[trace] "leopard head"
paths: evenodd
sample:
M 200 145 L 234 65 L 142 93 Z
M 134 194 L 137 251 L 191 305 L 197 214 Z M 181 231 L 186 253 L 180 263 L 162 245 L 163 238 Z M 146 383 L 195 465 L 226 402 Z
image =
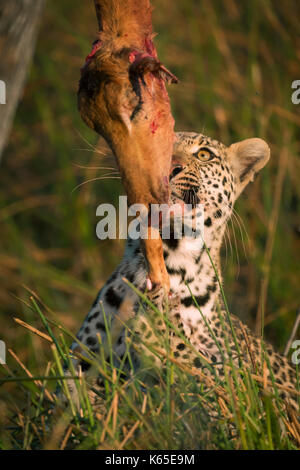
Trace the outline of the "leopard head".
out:
M 204 223 L 206 227 L 217 227 L 223 224 L 231 215 L 234 203 L 247 185 L 266 164 L 270 157 L 270 148 L 264 140 L 257 138 L 252 138 L 235 143 L 228 147 L 212 138 L 199 134 L 187 132 L 176 133 L 176 139 L 174 147 L 172 162 L 172 168 L 170 176 L 171 199 L 173 204 L 179 201 L 190 204 L 194 207 L 201 203 L 204 210 Z

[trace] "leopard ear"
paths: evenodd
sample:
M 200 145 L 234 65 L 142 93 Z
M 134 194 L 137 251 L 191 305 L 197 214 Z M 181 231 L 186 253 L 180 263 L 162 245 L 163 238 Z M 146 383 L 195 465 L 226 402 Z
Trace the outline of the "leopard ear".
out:
M 229 157 L 232 168 L 237 180 L 237 183 L 240 187 L 240 193 L 249 182 L 254 180 L 255 175 L 266 165 L 270 157 L 270 149 L 267 143 L 263 140 L 259 138 L 251 138 L 231 145 L 229 149 Z

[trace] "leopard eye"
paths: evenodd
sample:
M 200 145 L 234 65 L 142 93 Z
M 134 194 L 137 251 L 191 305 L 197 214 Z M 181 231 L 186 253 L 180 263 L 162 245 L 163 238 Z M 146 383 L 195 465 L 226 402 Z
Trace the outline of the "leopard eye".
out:
M 198 151 L 197 156 L 202 162 L 207 162 L 215 158 L 215 156 L 210 150 L 202 148 Z

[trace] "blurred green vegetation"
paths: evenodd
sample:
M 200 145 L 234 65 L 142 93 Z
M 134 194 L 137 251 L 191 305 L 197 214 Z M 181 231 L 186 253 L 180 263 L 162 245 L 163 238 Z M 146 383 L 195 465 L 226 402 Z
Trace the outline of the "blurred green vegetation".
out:
M 280 350 L 284 348 L 294 323 L 299 303 L 299 254 L 300 242 L 299 201 L 299 165 L 300 107 L 291 103 L 291 82 L 300 78 L 300 44 L 299 31 L 300 3 L 296 0 L 239 1 L 235 0 L 161 0 L 155 2 L 154 21 L 160 58 L 182 81 L 170 89 L 177 130 L 199 131 L 216 138 L 228 145 L 235 141 L 255 136 L 264 138 L 270 145 L 272 153 L 271 161 L 241 198 L 236 208 L 243 221 L 242 236 L 237 224 L 230 228 L 231 251 L 229 241 L 224 249 L 224 273 L 225 291 L 232 310 L 254 328 L 260 297 L 264 298 L 266 334 Z M 95 235 L 97 205 L 104 202 L 116 202 L 123 191 L 119 179 L 101 179 L 76 187 L 81 183 L 108 174 L 110 170 L 96 168 L 115 166 L 114 160 L 102 141 L 83 124 L 77 111 L 76 94 L 81 67 L 95 37 L 97 28 L 92 2 L 61 0 L 47 3 L 33 64 L 24 94 L 18 110 L 9 144 L 4 154 L 0 174 L 1 181 L 0 316 L 1 337 L 24 361 L 35 372 L 45 365 L 47 356 L 41 339 L 30 334 L 14 323 L 14 315 L 40 327 L 39 320 L 21 299 L 27 299 L 29 295 L 24 286 L 35 291 L 52 310 L 54 318 L 75 332 L 83 320 L 96 293 L 121 258 L 124 242 L 116 241 L 99 242 Z M 14 369 L 14 361 L 8 356 L 8 365 Z

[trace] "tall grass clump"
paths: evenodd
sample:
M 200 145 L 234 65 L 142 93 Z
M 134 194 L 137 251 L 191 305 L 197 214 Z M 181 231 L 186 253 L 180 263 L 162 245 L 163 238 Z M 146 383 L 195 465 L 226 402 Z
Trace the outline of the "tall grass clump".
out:
M 70 351 L 68 344 L 75 339 L 74 335 L 53 319 L 51 313 L 35 296 L 31 296 L 28 306 L 43 325 L 40 330 L 18 319 L 14 321 L 45 341 L 48 360 L 38 375 L 33 375 L 12 349 L 8 351 L 15 364 L 13 370 L 5 366 L 1 367 L 0 387 L 14 386 L 14 395 L 8 400 L 6 409 L 1 408 L 1 420 L 0 449 L 241 449 L 296 449 L 300 446 L 299 425 L 295 415 L 284 406 L 275 384 L 270 388 L 264 379 L 264 370 L 253 371 L 241 361 L 238 367 L 234 364 L 229 350 L 224 351 L 224 377 L 220 378 L 214 369 L 217 365 L 211 363 L 195 350 L 183 335 L 182 340 L 192 349 L 202 363 L 201 369 L 182 364 L 174 358 L 172 351 L 168 346 L 168 335 L 156 336 L 160 343 L 155 347 L 141 338 L 137 340 L 134 325 L 127 327 L 127 349 L 122 361 L 118 362 L 112 347 L 109 325 L 107 329 L 108 339 L 104 346 L 99 335 L 99 354 L 95 354 L 77 340 L 81 353 Z M 140 292 L 141 304 L 140 314 L 148 316 L 149 324 L 153 321 L 153 315 L 160 315 L 170 333 L 181 334 L 160 311 Z M 87 376 L 72 365 L 75 357 L 92 367 Z M 155 362 L 147 357 L 150 353 L 161 360 L 161 367 L 154 366 Z M 220 321 L 223 325 L 229 312 L 219 311 Z M 140 356 L 139 368 L 133 365 L 137 361 L 131 354 Z M 217 338 L 212 334 L 213 340 L 217 342 Z M 271 367 L 266 361 L 264 367 Z M 149 304 L 145 310 L 145 301 Z

